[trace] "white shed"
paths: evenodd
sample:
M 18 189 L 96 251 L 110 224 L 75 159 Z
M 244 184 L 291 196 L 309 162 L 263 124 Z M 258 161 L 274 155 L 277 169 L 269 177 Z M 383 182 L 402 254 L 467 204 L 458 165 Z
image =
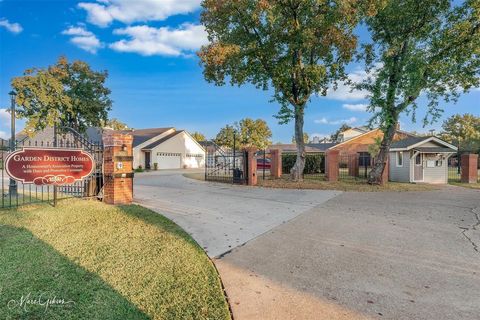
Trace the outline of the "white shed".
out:
M 134 140 L 133 144 L 134 162 L 134 168 L 140 167 L 147 169 L 168 169 L 191 168 L 199 168 L 204 167 L 205 159 L 205 149 L 185 130 L 177 131 L 173 128 L 154 128 L 152 129 L 142 129 L 133 131 Z
M 457 152 L 457 147 L 454 146 L 434 136 L 426 137 L 411 137 L 396 142 L 391 145 L 389 156 L 389 171 L 390 181 L 401 182 L 419 182 L 437 184 L 444 184 L 448 183 L 448 158 Z

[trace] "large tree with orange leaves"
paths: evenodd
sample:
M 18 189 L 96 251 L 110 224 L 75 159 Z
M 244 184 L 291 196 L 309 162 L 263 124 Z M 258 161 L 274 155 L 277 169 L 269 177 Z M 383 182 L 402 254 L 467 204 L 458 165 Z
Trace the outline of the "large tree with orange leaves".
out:
M 308 102 L 313 94 L 325 95 L 328 88 L 345 77 L 344 67 L 351 59 L 357 44 L 357 40 L 353 32 L 364 10 L 374 10 L 374 1 L 340 0 L 204 0 L 201 19 L 208 33 L 210 42 L 199 51 L 205 79 L 218 85 L 223 85 L 228 81 L 233 85 L 253 84 L 258 88 L 266 90 L 272 88 L 274 92 L 274 100 L 280 103 L 281 107 L 277 116 L 283 124 L 295 120 L 295 137 L 297 148 L 297 160 L 291 171 L 293 180 L 302 180 L 305 163 L 305 149 L 303 136 L 304 114 Z

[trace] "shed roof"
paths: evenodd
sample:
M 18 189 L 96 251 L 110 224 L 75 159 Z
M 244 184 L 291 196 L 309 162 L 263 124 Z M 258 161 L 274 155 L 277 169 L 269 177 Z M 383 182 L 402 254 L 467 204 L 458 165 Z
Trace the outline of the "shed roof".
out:
M 405 151 L 413 149 L 418 150 L 421 148 L 427 150 L 427 148 L 431 150 L 438 148 L 442 150 L 448 149 L 448 152 L 452 152 L 457 151 L 457 147 L 453 145 L 434 136 L 425 136 L 423 137 L 409 137 L 405 139 L 392 143 L 390 151 Z M 421 146 L 428 142 L 432 142 L 436 144 L 436 147 L 423 147 Z M 431 151 L 434 152 L 436 151 Z M 445 152 L 447 151 L 442 151 Z
M 400 140 L 396 142 L 392 143 L 391 147 L 392 149 L 403 148 L 408 148 L 408 147 L 424 141 L 432 137 L 428 136 L 424 137 L 416 136 L 412 136 L 405 139 Z

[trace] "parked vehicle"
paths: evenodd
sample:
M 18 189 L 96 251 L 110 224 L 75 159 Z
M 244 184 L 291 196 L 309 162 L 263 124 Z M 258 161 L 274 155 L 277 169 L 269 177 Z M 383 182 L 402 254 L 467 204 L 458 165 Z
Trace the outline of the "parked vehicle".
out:
M 271 161 L 270 159 L 266 159 L 260 158 L 262 159 L 257 159 L 257 170 L 260 169 L 270 169 L 271 167 Z

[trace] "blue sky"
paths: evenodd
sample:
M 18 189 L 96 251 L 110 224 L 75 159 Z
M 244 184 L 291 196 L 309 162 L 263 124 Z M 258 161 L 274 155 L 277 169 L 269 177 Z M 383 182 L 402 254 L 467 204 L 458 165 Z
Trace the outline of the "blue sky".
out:
M 3 109 L 9 106 L 10 79 L 19 76 L 26 68 L 51 65 L 61 55 L 66 55 L 70 60 L 79 59 L 86 61 L 96 70 L 109 70 L 108 87 L 112 90 L 113 108 L 111 115 L 127 123 L 130 127 L 139 128 L 173 126 L 179 129 L 201 132 L 212 139 L 221 127 L 245 117 L 261 118 L 267 121 L 273 131 L 273 141 L 290 142 L 294 124 L 279 125 L 273 116 L 278 111 L 279 105 L 271 102 L 271 93 L 258 90 L 251 86 L 235 87 L 217 87 L 204 81 L 195 51 L 206 41 L 203 29 L 199 24 L 200 0 L 66 0 L 62 1 L 32 0 L 0 0 L 0 109 L 0 137 L 9 133 L 8 116 Z M 364 125 L 370 115 L 362 110 L 362 105 L 368 104 L 359 93 L 352 93 L 342 85 L 339 91 L 330 93 L 327 97 L 313 97 L 306 111 L 305 130 L 309 134 L 328 135 L 346 121 L 351 125 Z M 445 111 L 443 118 L 455 113 L 479 113 L 480 90 L 464 95 L 456 105 L 442 104 Z M 404 115 L 401 120 L 402 129 L 421 131 L 440 128 L 441 122 L 424 128 L 421 122 L 413 123 Z M 351 65 L 348 70 L 354 78 L 362 78 L 363 72 L 359 65 Z M 420 101 L 418 120 L 423 116 L 425 109 Z

